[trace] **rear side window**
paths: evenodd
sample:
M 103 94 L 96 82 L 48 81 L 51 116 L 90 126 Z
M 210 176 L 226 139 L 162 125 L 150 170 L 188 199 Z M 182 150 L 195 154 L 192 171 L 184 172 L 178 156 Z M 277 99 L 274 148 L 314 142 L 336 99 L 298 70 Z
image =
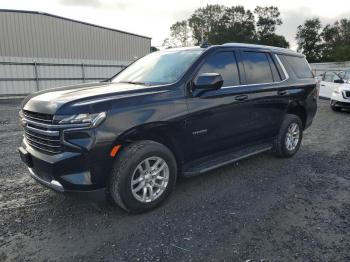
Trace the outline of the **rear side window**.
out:
M 248 51 L 250 52 L 243 52 L 243 62 L 246 75 L 246 78 L 247 84 L 251 84 L 268 83 L 274 82 L 272 73 L 270 65 L 268 58 L 268 54 L 263 52 L 252 52 Z
M 284 57 L 288 64 L 291 68 L 295 74 L 298 78 L 313 78 L 314 76 L 310 69 L 309 65 L 307 61 L 304 57 L 298 57 L 286 55 L 284 55 Z
M 235 56 L 233 52 L 219 52 L 209 57 L 200 69 L 197 75 L 198 76 L 203 73 L 217 73 L 221 75 L 224 81 L 223 86 L 235 86 L 240 84 L 238 69 L 236 60 Z

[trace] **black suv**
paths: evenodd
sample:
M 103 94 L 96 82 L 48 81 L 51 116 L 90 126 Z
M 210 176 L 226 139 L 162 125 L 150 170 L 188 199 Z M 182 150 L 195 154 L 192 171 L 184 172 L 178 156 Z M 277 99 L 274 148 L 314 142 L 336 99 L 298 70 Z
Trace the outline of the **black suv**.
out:
M 290 50 L 265 46 L 242 44 L 226 44 L 217 46 L 171 49 L 155 52 L 138 60 L 108 81 L 45 90 L 29 96 L 23 101 L 20 117 L 25 133 L 22 146 L 18 149 L 22 159 L 28 167 L 32 177 L 42 184 L 58 191 L 87 191 L 106 187 L 107 198 L 129 212 L 140 212 L 152 209 L 165 200 L 174 188 L 177 177 L 182 176 L 187 177 L 199 174 L 262 152 L 269 151 L 280 157 L 290 157 L 298 151 L 304 130 L 311 124 L 317 109 L 318 85 L 304 56 Z

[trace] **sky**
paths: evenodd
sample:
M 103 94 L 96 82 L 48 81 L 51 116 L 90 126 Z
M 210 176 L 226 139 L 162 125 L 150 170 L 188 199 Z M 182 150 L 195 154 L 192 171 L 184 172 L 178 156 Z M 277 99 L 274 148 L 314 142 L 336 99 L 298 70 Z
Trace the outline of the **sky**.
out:
M 347 0 L 334 0 L 330 1 L 314 0 L 263 0 L 246 0 L 242 1 L 230 0 L 209 0 L 205 1 L 201 0 L 0 0 L 0 9 L 11 9 L 40 11 L 100 25 L 130 32 L 151 37 L 153 46 L 161 45 L 164 39 L 169 36 L 169 28 L 174 22 L 189 18 L 192 12 L 197 8 L 205 6 L 207 4 L 222 4 L 227 6 L 242 5 L 247 9 L 253 10 L 257 5 L 264 6 L 269 6 L 273 5 L 279 7 L 283 21 L 283 25 L 278 28 L 278 33 L 284 35 L 291 44 L 292 49 L 296 49 L 295 40 L 296 28 L 308 18 L 319 17 L 324 24 L 331 23 L 341 18 L 346 18 L 350 19 L 350 5 Z

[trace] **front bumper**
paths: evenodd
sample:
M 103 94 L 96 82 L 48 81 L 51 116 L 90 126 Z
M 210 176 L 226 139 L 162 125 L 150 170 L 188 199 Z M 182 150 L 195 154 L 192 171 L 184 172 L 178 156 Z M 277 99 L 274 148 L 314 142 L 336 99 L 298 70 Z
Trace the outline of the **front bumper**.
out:
M 47 181 L 39 176 L 35 174 L 32 168 L 28 168 L 29 171 L 32 178 L 33 178 L 38 182 L 43 185 L 52 189 L 56 191 L 63 192 L 65 191 L 61 183 L 55 180 Z
M 350 91 L 350 90 L 346 89 L 344 90 L 342 90 L 338 93 L 333 92 L 331 98 L 331 105 L 337 107 L 346 108 L 350 108 L 350 97 L 347 97 L 345 93 L 346 91 Z
M 350 109 L 350 100 L 346 102 L 339 101 L 333 100 L 331 100 L 331 104 L 332 106 L 346 109 Z
M 59 192 L 74 191 L 90 191 L 105 187 L 106 182 L 108 175 L 108 170 L 110 167 L 110 162 L 107 156 L 104 152 L 104 147 L 97 147 L 98 151 L 94 150 L 86 152 L 64 152 L 54 155 L 50 155 L 40 152 L 29 145 L 24 138 L 21 146 L 18 150 L 22 160 L 27 166 L 32 177 L 38 182 L 43 185 Z

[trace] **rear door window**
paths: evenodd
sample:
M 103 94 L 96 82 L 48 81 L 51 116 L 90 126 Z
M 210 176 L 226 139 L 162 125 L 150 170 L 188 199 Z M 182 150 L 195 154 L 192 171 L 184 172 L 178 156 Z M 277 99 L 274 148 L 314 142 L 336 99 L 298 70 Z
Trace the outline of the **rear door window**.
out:
M 277 67 L 275 63 L 271 57 L 270 55 L 267 55 L 270 65 L 274 81 L 275 82 L 281 81 L 282 79 L 280 73 L 278 71 Z
M 288 64 L 291 68 L 295 74 L 298 78 L 314 78 L 314 76 L 311 70 L 307 61 L 304 57 L 300 57 L 287 55 L 284 55 L 284 57 Z
M 269 61 L 268 56 L 268 54 L 263 52 L 258 52 L 244 51 L 242 57 L 244 67 L 245 71 L 247 84 L 252 84 L 269 83 L 274 82 L 272 72 Z
M 240 84 L 239 73 L 235 56 L 233 52 L 219 52 L 210 56 L 202 66 L 198 72 L 197 77 L 201 74 L 206 73 L 217 73 L 221 75 L 224 81 L 223 87 L 232 86 L 236 86 Z

